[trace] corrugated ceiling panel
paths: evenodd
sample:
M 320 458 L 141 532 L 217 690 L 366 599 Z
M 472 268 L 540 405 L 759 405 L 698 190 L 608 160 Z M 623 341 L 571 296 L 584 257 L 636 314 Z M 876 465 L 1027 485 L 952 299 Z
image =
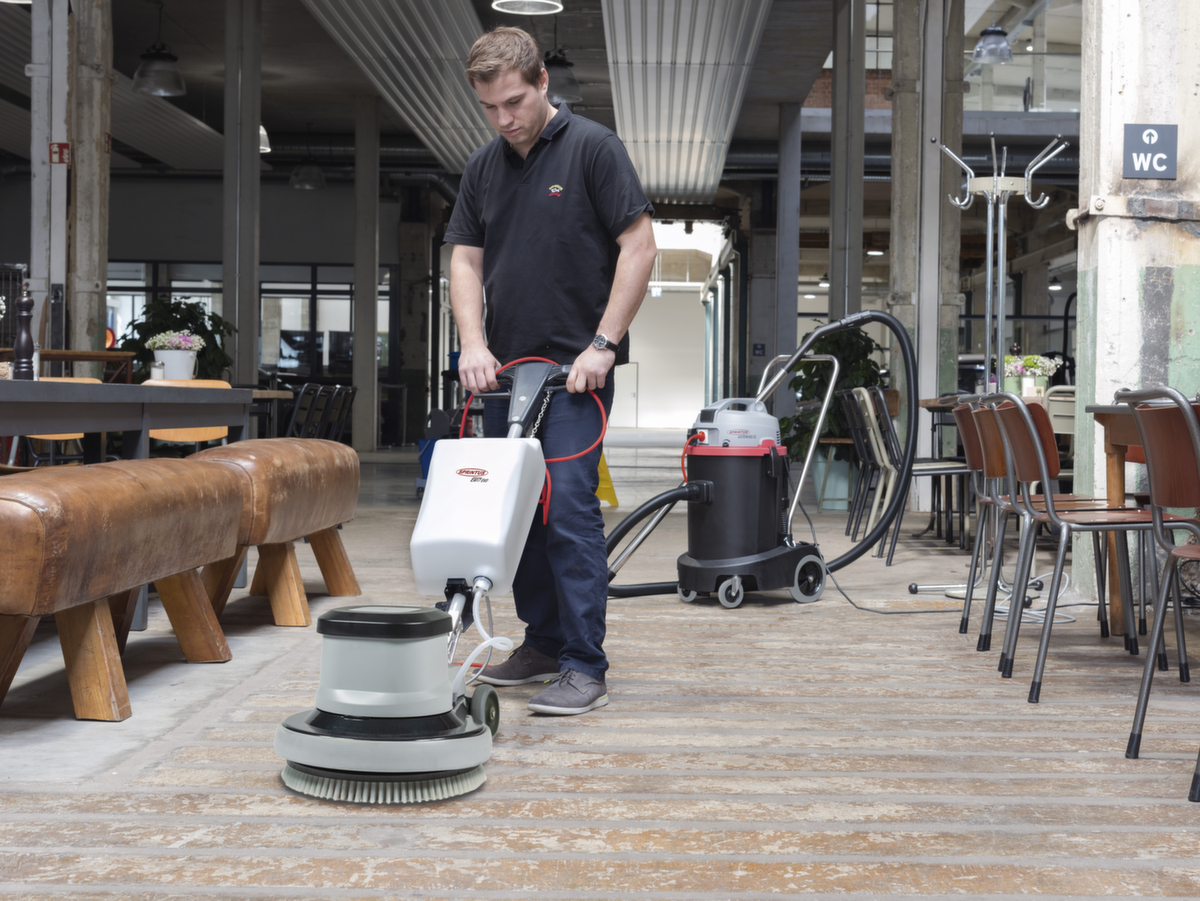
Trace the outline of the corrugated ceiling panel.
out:
M 651 198 L 663 202 L 710 202 L 714 197 L 754 58 L 772 0 L 602 0 L 617 129 Z
M 0 148 L 28 160 L 31 153 L 31 112 L 0 98 Z M 119 153 L 111 153 L 110 168 L 141 168 L 140 164 Z
M 174 168 L 183 169 L 221 169 L 223 165 L 223 138 L 220 133 L 161 98 L 133 93 L 131 79 L 118 73 L 112 91 L 112 134 L 118 140 Z M 27 96 L 30 92 L 29 79 L 23 69 L 31 58 L 31 19 L 29 13 L 8 4 L 0 4 L 0 84 Z M 123 158 L 128 166 L 133 162 Z
M 471 152 L 495 136 L 463 74 L 469 47 L 483 32 L 470 0 L 443 0 L 429 3 L 422 0 L 303 0 L 307 8 L 357 63 L 379 92 L 447 169 L 460 174 Z

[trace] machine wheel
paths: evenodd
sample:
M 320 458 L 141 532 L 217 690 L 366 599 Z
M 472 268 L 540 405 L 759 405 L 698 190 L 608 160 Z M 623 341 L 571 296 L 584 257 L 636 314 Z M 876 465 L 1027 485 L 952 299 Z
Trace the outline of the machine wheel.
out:
M 493 736 L 497 733 L 500 713 L 498 694 L 490 685 L 480 685 L 472 695 L 470 707 L 471 716 L 490 730 Z
M 826 570 L 824 564 L 820 558 L 814 555 L 807 555 L 800 560 L 796 567 L 792 584 L 789 588 L 789 592 L 795 601 L 803 604 L 812 603 L 820 599 L 826 583 Z
M 686 603 L 691 603 L 697 598 L 697 592 L 693 590 L 684 590 L 681 586 L 677 586 L 677 594 L 680 600 Z
M 744 599 L 744 591 L 740 577 L 735 576 L 720 583 L 717 593 L 718 599 L 722 606 L 731 609 L 738 607 Z

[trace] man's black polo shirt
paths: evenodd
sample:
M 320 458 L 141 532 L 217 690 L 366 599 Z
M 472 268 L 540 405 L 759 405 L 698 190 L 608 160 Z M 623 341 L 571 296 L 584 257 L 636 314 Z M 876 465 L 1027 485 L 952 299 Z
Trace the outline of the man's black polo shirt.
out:
M 653 212 L 625 149 L 615 134 L 590 120 L 575 117 L 563 103 L 524 161 L 500 135 L 473 153 L 464 170 L 459 194 L 445 237 L 445 242 L 484 248 L 485 331 L 490 351 L 503 364 L 522 356 L 542 356 L 568 364 L 591 343 L 608 302 L 619 251 L 615 239 L 644 212 Z M 618 348 L 617 363 L 628 360 L 628 336 Z

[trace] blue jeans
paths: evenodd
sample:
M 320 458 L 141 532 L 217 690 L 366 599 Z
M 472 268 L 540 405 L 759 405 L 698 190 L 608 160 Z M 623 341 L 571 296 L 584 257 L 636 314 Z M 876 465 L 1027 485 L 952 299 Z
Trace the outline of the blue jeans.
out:
M 608 586 L 608 568 L 603 521 L 597 496 L 600 445 L 587 454 L 574 460 L 547 464 L 552 486 L 548 522 L 543 525 L 541 505 L 537 510 L 512 587 L 517 615 L 526 624 L 525 643 L 541 653 L 558 659 L 561 672 L 570 668 L 601 681 L 609 665 L 603 650 Z M 587 448 L 598 437 L 602 422 L 597 404 L 590 394 L 571 394 L 560 390 L 553 397 L 538 433 L 546 458 L 572 455 Z M 508 399 L 485 401 L 484 428 L 485 437 L 503 437 L 507 432 Z M 613 383 L 611 371 L 604 387 L 596 392 L 608 414 L 612 407 Z

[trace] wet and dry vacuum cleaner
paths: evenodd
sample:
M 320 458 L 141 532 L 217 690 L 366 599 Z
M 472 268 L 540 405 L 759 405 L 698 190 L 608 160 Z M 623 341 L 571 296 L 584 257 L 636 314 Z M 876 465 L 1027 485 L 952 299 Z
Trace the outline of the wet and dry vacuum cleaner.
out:
M 476 789 L 487 779 L 483 769 L 500 719 L 496 690 L 483 684 L 466 696 L 472 665 L 484 651 L 513 649 L 511 639 L 490 636 L 482 623 L 491 619 L 489 593 L 508 594 L 546 481 L 546 467 L 540 442 L 529 435 L 549 393 L 560 390 L 570 368 L 547 362 L 531 362 L 497 376 L 511 385 L 508 438 L 438 441 L 432 454 L 424 498 L 409 546 L 417 592 L 444 599 L 443 608 L 363 605 L 333 609 L 319 616 L 316 629 L 322 636 L 320 679 L 315 708 L 290 717 L 276 729 L 275 751 L 287 761 L 281 779 L 293 790 L 319 798 L 370 803 L 418 803 L 454 797 Z M 452 680 L 450 666 L 460 636 L 472 621 L 482 640 L 467 657 Z

